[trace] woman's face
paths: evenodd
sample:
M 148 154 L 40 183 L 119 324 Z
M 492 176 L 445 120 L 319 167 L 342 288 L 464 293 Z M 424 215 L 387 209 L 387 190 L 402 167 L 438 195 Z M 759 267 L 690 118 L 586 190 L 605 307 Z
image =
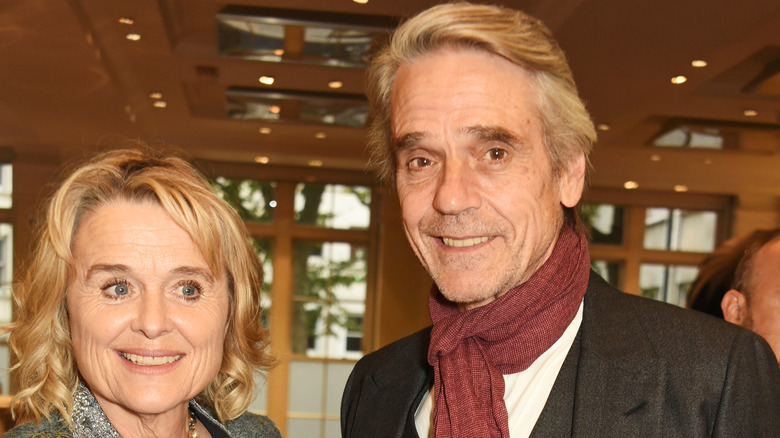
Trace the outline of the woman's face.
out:
M 199 393 L 214 379 L 221 365 L 229 308 L 229 297 L 225 274 L 218 281 L 189 235 L 175 223 L 162 208 L 150 203 L 118 201 L 100 207 L 82 221 L 75 234 L 72 245 L 74 264 L 67 292 L 67 304 L 75 358 L 81 375 L 110 419 L 127 414 L 161 414 L 177 408 Z

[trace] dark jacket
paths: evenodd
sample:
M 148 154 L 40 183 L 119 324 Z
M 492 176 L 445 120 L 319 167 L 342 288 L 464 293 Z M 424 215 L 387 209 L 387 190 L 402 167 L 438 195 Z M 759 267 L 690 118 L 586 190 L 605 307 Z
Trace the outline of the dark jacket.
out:
M 768 344 L 753 333 L 704 314 L 622 293 L 591 272 L 580 330 L 531 436 L 637 437 L 780 437 L 780 368 Z M 343 438 L 416 437 L 414 414 L 428 388 L 433 385 L 433 371 L 426 361 L 430 334 L 430 327 L 365 356 L 355 367 L 345 389 L 341 411 Z

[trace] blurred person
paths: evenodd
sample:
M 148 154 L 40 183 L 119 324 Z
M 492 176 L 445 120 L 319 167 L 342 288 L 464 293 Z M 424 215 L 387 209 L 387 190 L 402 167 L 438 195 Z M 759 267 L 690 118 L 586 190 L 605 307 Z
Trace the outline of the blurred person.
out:
M 756 230 L 746 235 L 731 238 L 720 245 L 699 264 L 697 276 L 689 288 L 686 303 L 686 307 L 712 315 L 722 319 L 724 318 L 721 304 L 726 292 L 732 289 L 736 270 L 748 247 L 754 242 L 765 239 L 777 230 Z
M 370 65 L 368 91 L 373 119 L 370 137 L 373 159 L 382 177 L 397 189 L 404 229 L 412 248 L 434 281 L 428 302 L 433 325 L 361 358 L 345 386 L 341 419 L 344 438 L 365 437 L 682 436 L 780 436 L 780 372 L 767 342 L 753 333 L 689 310 L 619 292 L 589 269 L 590 258 L 578 210 L 588 167 L 588 156 L 597 135 L 578 93 L 563 52 L 542 23 L 521 12 L 496 6 L 450 3 L 432 7 L 403 23 Z
M 16 418 L 31 420 L 10 430 L 3 437 L 280 437 L 279 431 L 268 418 L 246 412 L 253 395 L 255 373 L 267 371 L 274 361 L 267 353 L 268 335 L 260 317 L 260 292 L 263 278 L 262 267 L 249 242 L 245 226 L 231 208 L 213 193 L 204 178 L 183 159 L 147 150 L 122 149 L 101 154 L 74 170 L 64 181 L 48 203 L 36 247 L 22 284 L 14 290 L 15 320 L 2 331 L 10 333 L 9 346 L 19 360 L 13 367 L 19 387 L 10 404 Z
M 764 338 L 774 350 L 776 358 L 780 364 L 780 229 L 757 232 L 744 253 L 734 274 L 733 287 L 725 293 L 721 301 L 722 310 L 725 320 L 755 332 Z

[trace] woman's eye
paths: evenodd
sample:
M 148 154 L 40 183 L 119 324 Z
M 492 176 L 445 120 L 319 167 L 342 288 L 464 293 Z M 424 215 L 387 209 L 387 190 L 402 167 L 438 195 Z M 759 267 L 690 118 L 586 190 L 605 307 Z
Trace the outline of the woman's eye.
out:
M 198 296 L 200 292 L 200 288 L 194 284 L 182 284 L 178 288 L 179 293 L 184 297 L 189 298 Z
M 507 153 L 507 151 L 503 149 L 495 148 L 491 149 L 487 152 L 486 157 L 491 160 L 500 160 L 506 157 Z
M 125 284 L 117 284 L 110 286 L 106 289 L 112 293 L 116 296 L 123 296 L 128 294 L 129 292 L 129 287 Z

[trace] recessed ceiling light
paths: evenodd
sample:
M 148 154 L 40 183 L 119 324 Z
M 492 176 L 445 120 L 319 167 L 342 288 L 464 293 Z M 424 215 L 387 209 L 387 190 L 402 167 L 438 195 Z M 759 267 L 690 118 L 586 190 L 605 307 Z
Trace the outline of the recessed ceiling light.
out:
M 270 160 L 268 156 L 257 156 L 253 159 L 256 163 L 265 164 L 269 163 Z
M 758 113 L 756 110 L 752 109 L 745 109 L 743 112 L 744 116 L 750 117 L 754 117 L 758 115 Z
M 333 89 L 338 89 L 342 87 L 343 87 L 343 82 L 339 80 L 333 80 L 328 83 L 328 86 Z
M 161 99 L 163 96 L 164 95 L 160 92 L 150 92 L 149 94 L 149 98 L 154 99 Z
M 323 139 L 327 137 L 327 134 L 324 132 L 319 132 L 315 133 L 315 138 L 319 139 Z
M 635 181 L 626 181 L 624 184 L 624 188 L 630 190 L 637 189 L 639 186 L 637 182 Z
M 166 101 L 158 100 L 154 102 L 153 101 L 153 106 L 157 108 L 165 108 L 167 107 L 167 103 Z
M 126 39 L 132 41 L 138 41 L 141 39 L 141 35 L 136 33 L 130 33 L 126 35 Z
M 279 114 L 281 110 L 281 108 L 280 107 L 276 105 L 273 105 L 269 107 L 269 112 L 273 113 L 274 114 Z
M 662 157 L 660 155 L 656 154 L 652 154 L 650 157 L 650 160 L 656 162 L 661 161 Z
M 268 205 L 272 208 L 276 208 L 277 206 L 277 201 L 275 200 L 271 200 Z
M 311 167 L 320 167 L 323 165 L 323 161 L 321 160 L 311 159 L 313 160 L 308 160 L 307 165 Z
M 688 186 L 684 185 L 679 185 L 679 184 L 674 186 L 674 191 L 677 192 L 687 192 L 688 190 Z
M 270 134 L 272 130 L 271 129 L 270 127 L 263 127 L 259 128 L 259 133 L 262 134 Z
M 677 85 L 685 83 L 687 81 L 687 77 L 682 75 L 678 75 L 671 78 L 671 83 Z
M 693 60 L 691 63 L 692 66 L 696 68 L 702 68 L 707 66 L 708 64 L 705 60 L 697 59 L 698 60 Z
M 353 2 L 360 4 L 367 4 L 369 0 L 353 0 Z
M 119 23 L 127 25 L 131 25 L 134 24 L 134 19 L 133 19 L 129 17 L 120 17 L 118 20 Z
M 611 128 L 609 124 L 603 123 L 601 123 L 597 125 L 597 129 L 601 131 L 609 131 L 610 129 Z
M 259 80 L 260 83 L 267 85 L 271 85 L 273 84 L 275 80 L 273 77 L 267 76 L 260 76 L 258 80 Z

